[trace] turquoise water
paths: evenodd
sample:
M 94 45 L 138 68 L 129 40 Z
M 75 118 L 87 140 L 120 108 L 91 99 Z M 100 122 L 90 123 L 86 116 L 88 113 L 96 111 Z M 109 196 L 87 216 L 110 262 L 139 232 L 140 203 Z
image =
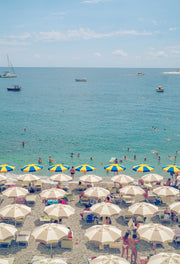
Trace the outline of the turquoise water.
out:
M 48 170 L 48 159 L 50 154 L 55 163 L 64 163 L 70 166 L 75 166 L 86 163 L 96 166 L 96 175 L 105 176 L 114 174 L 107 174 L 104 168 L 112 156 L 123 160 L 122 165 L 126 167 L 125 173 L 139 177 L 138 173 L 131 170 L 133 166 L 144 162 L 143 154 L 147 159 L 146 163 L 155 167 L 155 173 L 166 175 L 160 168 L 169 164 L 180 163 L 180 154 L 176 153 L 180 148 L 180 124 L 179 120 L 180 114 L 180 74 L 167 74 L 163 72 L 172 72 L 176 69 L 145 69 L 69 68 L 17 68 L 18 79 L 0 79 L 0 99 L 1 103 L 0 112 L 0 164 L 6 163 L 16 165 L 15 174 L 21 174 L 20 168 L 29 163 L 37 163 L 39 157 L 42 157 L 44 169 L 38 175 L 52 175 Z M 15 93 L 6 91 L 6 86 L 17 84 L 22 85 L 22 91 Z M 165 88 L 165 93 L 156 93 L 155 88 L 160 84 Z M 87 77 L 88 82 L 75 82 L 75 78 L 82 78 Z M 160 163 L 153 152 L 157 150 L 161 158 Z M 136 71 L 144 72 L 144 76 L 135 76 Z M 137 160 L 132 160 L 135 153 Z M 22 147 L 22 142 L 25 142 L 25 148 Z M 74 157 L 69 157 L 73 151 Z M 76 173 L 77 177 L 83 173 Z M 76 157 L 79 152 L 81 157 Z M 174 160 L 175 154 L 178 158 Z M 126 161 L 123 156 L 128 157 Z M 127 148 L 132 149 L 127 152 Z M 89 157 L 93 157 L 92 162 Z M 4 71 L 1 67 L 0 72 Z M 171 156 L 170 160 L 167 155 Z

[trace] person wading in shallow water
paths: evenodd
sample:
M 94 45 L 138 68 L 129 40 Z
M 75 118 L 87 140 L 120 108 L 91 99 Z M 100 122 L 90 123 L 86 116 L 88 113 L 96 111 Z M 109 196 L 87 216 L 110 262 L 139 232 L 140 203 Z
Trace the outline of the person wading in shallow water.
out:
M 72 167 L 70 170 L 71 176 L 74 180 L 74 178 L 75 170 L 73 166 Z

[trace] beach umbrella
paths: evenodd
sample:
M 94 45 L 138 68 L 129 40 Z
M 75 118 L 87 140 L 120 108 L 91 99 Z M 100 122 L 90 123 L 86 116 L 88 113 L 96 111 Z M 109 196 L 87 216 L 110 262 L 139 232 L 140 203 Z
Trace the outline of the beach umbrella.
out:
M 52 181 L 59 182 L 68 182 L 72 180 L 72 177 L 69 176 L 64 174 L 57 174 L 50 177 L 51 182 Z
M 84 196 L 88 197 L 95 198 L 99 199 L 104 198 L 110 195 L 110 191 L 104 188 L 100 187 L 93 187 L 86 189 L 84 192 Z
M 61 172 L 69 170 L 70 167 L 66 165 L 62 164 L 55 164 L 57 165 L 53 165 L 47 169 L 50 171 L 55 172 Z
M 46 200 L 57 199 L 63 198 L 66 194 L 66 192 L 64 190 L 55 188 L 50 188 L 52 189 L 43 190 L 40 194 L 40 196 L 41 198 Z
M 90 209 L 93 213 L 104 217 L 104 216 L 108 216 L 109 217 L 114 215 L 118 215 L 121 211 L 121 208 L 118 206 L 114 204 L 110 203 L 102 202 L 103 203 L 98 203 L 93 205 Z
M 80 181 L 91 184 L 100 182 L 101 180 L 102 182 L 102 178 L 98 176 L 94 175 L 85 175 L 80 177 L 79 176 L 79 181 Z
M 173 230 L 172 229 L 165 226 L 161 224 L 157 224 L 149 223 L 151 224 L 146 224 L 142 226 L 139 227 L 137 231 L 140 236 L 140 238 L 146 241 L 150 242 L 159 243 L 172 242 L 174 238 L 175 234 Z
M 34 175 L 30 174 L 24 174 L 26 175 L 22 175 L 16 178 L 19 179 L 17 180 L 24 182 L 34 182 L 40 180 L 40 178 Z
M 158 207 L 149 203 L 143 202 L 139 203 L 136 203 L 132 205 L 128 208 L 128 212 L 132 214 L 133 215 L 145 217 L 152 216 L 156 213 L 158 212 Z
M 0 216 L 6 218 L 12 218 L 14 219 L 23 218 L 31 213 L 31 208 L 25 205 L 21 204 L 11 204 L 9 205 L 8 205 L 2 208 L 0 208 Z
M 149 183 L 154 183 L 163 181 L 163 176 L 156 174 L 147 174 L 143 176 L 140 178 L 144 181 L 142 182 Z
M 10 264 L 9 260 L 7 259 L 0 258 L 0 264 Z
M 24 188 L 18 187 L 11 187 L 2 192 L 3 196 L 11 198 L 15 198 L 24 197 L 28 194 L 28 190 Z
M 92 260 L 90 260 L 90 264 L 130 264 L 130 262 L 129 262 L 125 259 L 121 257 L 113 255 L 106 255 L 102 256 L 99 256 L 96 258 Z
M 8 178 L 2 175 L 0 175 L 0 182 L 6 181 L 7 179 Z
M 17 229 L 12 225 L 4 223 L 0 223 L 0 242 L 2 242 L 7 239 L 13 238 L 17 232 Z
M 124 187 L 119 190 L 121 195 L 136 196 L 140 196 L 145 194 L 145 191 L 140 187 L 132 185 L 132 186 L 130 185 L 128 185 Z
M 110 225 L 94 225 L 86 230 L 85 234 L 85 238 L 86 238 L 90 241 L 94 242 L 98 242 L 102 244 L 109 243 L 113 242 L 121 238 L 121 230 L 114 226 Z
M 150 257 L 150 258 L 148 262 L 148 264 L 158 264 L 156 263 L 161 264 L 180 264 L 180 255 L 175 253 L 170 253 L 162 252 L 164 253 L 160 253 Z
M 118 164 L 111 164 L 106 166 L 103 168 L 107 171 L 115 172 L 124 171 L 126 168 L 122 166 L 121 166 Z
M 55 218 L 58 219 L 63 218 L 67 218 L 75 214 L 75 209 L 70 206 L 71 205 L 61 204 L 51 204 L 53 205 L 47 206 L 45 207 L 44 212 L 46 214 L 51 218 Z
M 27 165 L 22 168 L 21 167 L 21 171 L 26 172 L 34 172 L 39 171 L 44 167 L 36 164 L 29 164 Z
M 42 259 L 38 261 L 36 261 L 36 264 L 67 264 L 67 262 L 60 258 L 44 258 L 46 259 Z
M 122 185 L 126 185 L 130 184 L 134 182 L 134 179 L 131 177 L 127 175 L 121 174 L 119 175 L 113 176 L 111 179 L 111 181 L 115 182 L 113 183 L 118 183 Z
M 161 197 L 166 197 L 175 196 L 179 194 L 179 190 L 176 189 L 172 187 L 168 186 L 161 186 L 153 190 L 153 193 Z
M 31 235 L 36 241 L 46 243 L 44 244 L 49 244 L 51 247 L 51 258 L 52 256 L 52 247 L 53 243 L 57 243 L 63 238 L 67 236 L 68 236 L 69 230 L 68 228 L 61 224 L 52 223 L 48 223 L 35 228 L 31 234 Z
M 178 214 L 179 216 L 180 214 L 180 202 L 175 202 L 170 205 L 169 206 L 170 210 Z
M 169 166 L 162 167 L 162 170 L 167 172 L 175 174 L 175 173 L 179 173 L 180 171 L 180 167 L 175 165 L 167 165 Z
M 2 164 L 4 165 L 0 165 L 0 173 L 5 173 L 13 170 L 16 168 L 14 166 L 6 164 Z
M 75 168 L 76 171 L 79 171 L 84 173 L 85 174 L 87 172 L 96 170 L 96 168 L 90 165 L 84 164 L 85 165 L 80 165 L 76 167 Z
M 146 164 L 139 164 L 141 165 L 137 165 L 133 167 L 133 170 L 137 172 L 149 172 L 154 170 L 154 167 L 150 166 Z

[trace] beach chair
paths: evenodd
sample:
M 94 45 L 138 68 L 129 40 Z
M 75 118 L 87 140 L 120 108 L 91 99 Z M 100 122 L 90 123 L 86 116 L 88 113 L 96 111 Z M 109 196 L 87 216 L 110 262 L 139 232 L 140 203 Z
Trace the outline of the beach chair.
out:
M 7 239 L 5 240 L 0 242 L 0 246 L 5 247 L 10 247 L 11 243 L 12 243 L 12 239 Z
M 74 199 L 74 194 L 72 193 L 67 193 L 66 195 L 67 201 L 73 201 Z
M 61 248 L 65 248 L 72 249 L 73 247 L 73 242 L 71 238 L 71 240 L 69 239 L 62 239 L 61 242 Z
M 42 189 L 42 182 L 40 181 L 36 181 L 36 183 L 34 185 L 34 189 L 37 191 L 41 191 Z
M 26 203 L 29 204 L 34 204 L 36 200 L 36 195 L 33 194 L 31 195 L 26 196 Z
M 180 243 L 180 237 L 175 237 L 174 241 L 176 245 L 179 243 Z

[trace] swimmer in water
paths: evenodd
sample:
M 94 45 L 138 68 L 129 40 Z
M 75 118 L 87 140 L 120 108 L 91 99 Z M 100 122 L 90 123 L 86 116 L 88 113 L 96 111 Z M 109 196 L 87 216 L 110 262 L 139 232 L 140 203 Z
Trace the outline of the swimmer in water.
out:
M 42 159 L 43 158 L 39 157 L 38 162 L 38 164 L 42 164 Z
M 23 148 L 24 148 L 25 144 L 23 141 L 22 144 Z
M 77 155 L 78 159 L 80 156 L 79 152 Z
M 133 158 L 135 161 L 137 157 L 136 156 L 135 154 Z
M 49 164 L 51 164 L 55 161 L 54 160 L 53 161 L 51 156 L 49 156 Z
M 71 153 L 70 157 L 74 157 L 72 156 L 75 154 Z

